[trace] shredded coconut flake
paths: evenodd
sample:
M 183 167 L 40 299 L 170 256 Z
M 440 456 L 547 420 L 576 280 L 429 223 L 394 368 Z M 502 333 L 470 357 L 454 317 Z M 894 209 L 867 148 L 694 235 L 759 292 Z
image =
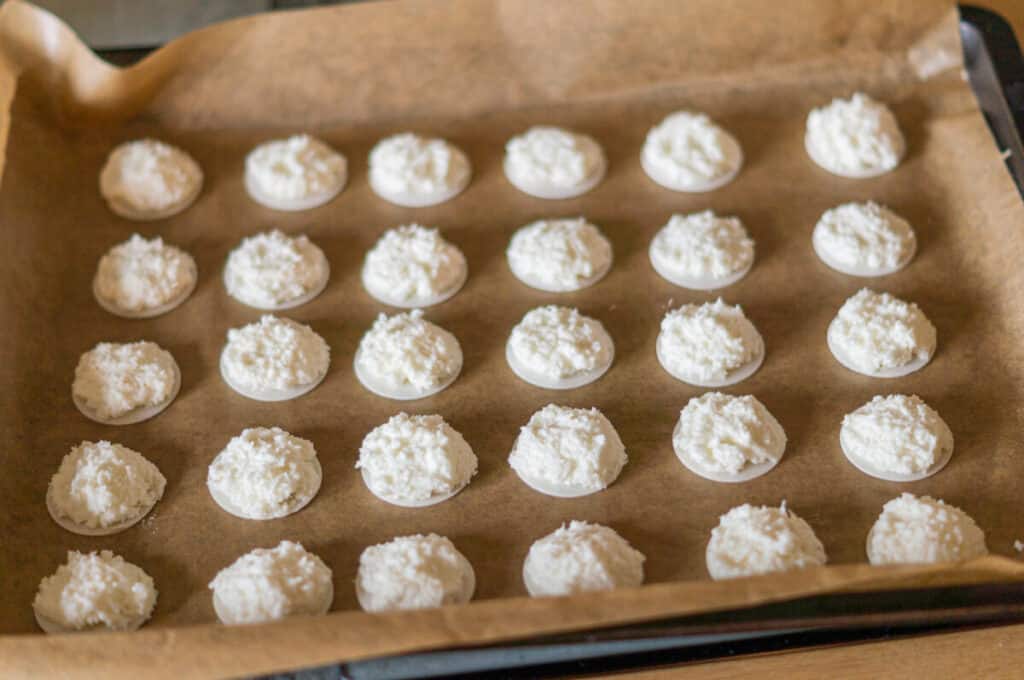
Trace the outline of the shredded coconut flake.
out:
M 464 438 L 438 415 L 411 415 L 399 413 L 367 434 L 362 443 L 356 467 L 361 469 L 368 485 L 375 494 L 388 499 L 416 502 L 450 494 L 466 485 L 477 471 L 477 458 Z
M 649 170 L 667 183 L 680 188 L 697 187 L 719 179 L 736 170 L 741 160 L 731 153 L 734 142 L 727 133 L 704 114 L 687 111 L 680 111 L 669 115 L 660 123 L 649 131 L 642 152 L 644 164 Z
M 673 437 L 673 445 L 675 450 L 708 471 L 736 474 L 750 466 L 779 460 L 784 452 L 787 440 L 784 429 L 759 400 L 749 395 L 736 397 L 716 392 L 712 392 L 691 399 L 681 412 Z
M 345 158 L 322 141 L 302 133 L 285 139 L 271 141 L 258 146 L 247 155 L 245 165 L 247 178 L 260 193 L 279 201 L 295 201 L 335 192 L 346 181 L 347 163 Z
M 840 437 L 843 448 L 851 455 L 881 470 L 908 475 L 928 471 L 944 453 L 953 448 L 953 434 L 939 415 L 917 396 L 891 395 L 876 396 L 868 403 L 844 417 Z
M 398 537 L 388 542 L 366 548 L 360 557 L 356 583 L 360 603 L 364 610 L 372 612 L 422 609 L 465 603 L 472 595 L 471 587 L 475 580 L 471 566 L 466 558 L 459 552 L 448 538 L 434 534 Z
M 242 556 L 218 573 L 208 587 L 213 591 L 219 617 L 224 624 L 248 624 L 278 620 L 293 616 L 322 614 L 329 608 L 333 597 L 332 572 L 319 557 L 305 550 L 301 544 L 285 540 L 273 549 L 256 549 Z
M 369 170 L 371 183 L 382 191 L 392 195 L 433 196 L 447 193 L 463 185 L 467 181 L 470 170 L 466 155 L 441 138 L 427 138 L 411 133 L 402 133 L 381 140 L 372 150 L 369 157 Z
M 564 379 L 596 370 L 610 361 L 612 349 L 604 340 L 600 322 L 580 314 L 577 309 L 552 305 L 531 309 L 513 329 L 509 341 L 511 350 L 517 360 L 532 371 L 551 379 Z
M 185 151 L 151 138 L 121 144 L 112 151 L 100 174 L 100 190 L 109 203 L 120 205 L 131 211 L 142 213 L 155 213 L 167 211 L 187 201 L 198 192 L 203 176 L 200 167 Z
M 898 268 L 910 258 L 916 248 L 916 237 L 909 223 L 887 208 L 872 202 L 862 203 L 848 203 L 826 211 L 819 220 L 813 232 L 813 238 L 816 248 L 826 254 L 830 259 L 847 267 L 873 271 L 882 271 Z
M 829 340 L 834 347 L 843 354 L 844 358 L 858 369 L 868 374 L 905 365 L 915 360 L 928 360 L 936 346 L 936 329 L 916 304 L 906 302 L 888 294 L 862 289 L 844 303 L 829 328 Z
M 919 563 L 937 563 L 972 559 L 988 553 L 983 532 L 969 516 L 960 509 L 928 496 L 917 497 L 907 492 L 885 504 L 868 537 L 867 552 L 870 564 Z
M 60 566 L 54 574 L 41 580 L 33 605 L 37 615 L 67 629 L 80 630 L 100 625 L 115 631 L 133 630 L 150 617 L 155 606 L 157 594 L 152 578 L 141 569 L 109 551 L 86 553 L 69 550 L 67 563 Z
M 164 306 L 182 296 L 195 285 L 197 275 L 195 261 L 189 254 L 176 247 L 167 244 L 159 237 L 148 240 L 135 233 L 129 240 L 115 246 L 102 257 L 98 266 L 96 278 L 96 292 L 104 300 L 116 308 L 129 312 L 143 312 Z
M 583 183 L 598 171 L 603 161 L 599 147 L 590 138 L 560 128 L 539 126 L 531 128 L 526 132 L 509 140 L 506 146 L 505 168 L 511 177 L 523 184 L 558 188 L 573 188 Z
M 513 273 L 525 283 L 557 291 L 567 291 L 576 290 L 590 284 L 594 278 L 602 274 L 610 266 L 612 258 L 611 245 L 598 228 L 581 217 L 574 219 L 541 220 L 525 226 L 515 233 L 507 251 L 508 262 Z
M 887 106 L 862 93 L 856 93 L 849 99 L 836 98 L 827 106 L 812 110 L 808 116 L 806 130 L 806 145 L 814 160 L 831 172 L 839 174 L 857 175 L 892 170 L 899 164 L 905 150 L 905 141 L 894 116 Z
M 272 308 L 298 299 L 310 293 L 322 285 L 327 274 L 327 262 L 321 249 L 303 235 L 291 237 L 277 230 L 246 237 L 230 254 L 225 267 L 224 280 L 227 291 L 231 296 L 247 305 L 259 308 Z
M 788 510 L 784 501 L 778 508 L 745 504 L 732 509 L 720 518 L 719 525 L 713 529 L 706 554 L 707 568 L 713 579 L 726 579 L 824 565 L 826 561 L 826 554 L 823 546 L 807 522 Z
M 445 294 L 462 281 L 466 274 L 466 259 L 455 246 L 443 239 L 437 229 L 429 229 L 414 223 L 387 231 L 367 254 L 362 273 L 363 281 L 368 291 L 376 297 L 410 304 L 419 301 L 427 302 Z
M 173 357 L 155 343 L 145 341 L 124 344 L 112 343 L 101 343 L 82 355 L 77 365 L 72 389 L 75 396 L 91 411 L 103 419 L 113 419 L 140 408 L 160 405 L 169 399 L 176 381 L 176 369 Z
M 650 252 L 651 258 L 675 275 L 698 279 L 723 279 L 749 267 L 754 259 L 754 243 L 749 237 L 741 221 L 735 217 L 720 217 L 708 210 L 687 215 L 673 215 L 652 241 Z
M 373 325 L 360 342 L 357 360 L 361 368 L 376 379 L 395 389 L 410 386 L 418 390 L 427 391 L 445 382 L 461 368 L 461 350 L 453 336 L 434 324 L 422 318 L 423 314 L 421 309 L 389 316 L 380 314 Z
M 227 331 L 228 341 L 222 356 L 224 368 L 233 382 L 245 389 L 255 392 L 270 390 L 284 390 L 310 384 L 318 380 L 326 371 L 329 365 L 330 349 L 326 342 L 308 326 L 290 320 L 265 314 L 258 322 Z
M 645 557 L 610 527 L 575 520 L 533 543 L 524 564 L 524 576 L 531 596 L 559 596 L 591 591 L 600 591 L 641 586 L 644 577 L 643 568 Z
M 755 359 L 763 350 L 763 342 L 754 326 L 745 316 L 740 306 L 730 306 L 720 298 L 713 303 L 705 303 L 700 306 L 689 304 L 668 312 L 661 322 L 661 329 L 657 341 L 660 358 L 670 372 L 701 382 L 726 379 L 729 373 Z

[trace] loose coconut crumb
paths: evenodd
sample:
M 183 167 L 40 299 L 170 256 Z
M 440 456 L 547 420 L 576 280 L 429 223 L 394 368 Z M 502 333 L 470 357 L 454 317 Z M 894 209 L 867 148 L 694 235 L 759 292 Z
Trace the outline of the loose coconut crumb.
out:
M 113 307 L 127 312 L 138 313 L 160 308 L 185 295 L 196 283 L 197 273 L 195 261 L 189 254 L 174 246 L 166 244 L 158 237 L 148 240 L 135 233 L 130 239 L 111 248 L 99 261 L 95 284 L 96 294 Z
M 524 564 L 524 579 L 531 596 L 558 596 L 593 591 L 602 591 L 620 588 L 640 587 L 644 578 L 643 565 L 645 557 L 612 529 L 601 525 L 574 520 L 533 543 Z
M 363 282 L 369 292 L 380 299 L 391 300 L 410 304 L 418 301 L 427 302 L 445 294 L 460 283 L 466 276 L 466 261 L 461 251 L 442 237 L 437 229 L 423 227 L 417 224 L 410 224 L 386 231 L 366 256 L 362 272 Z
M 225 287 L 230 295 L 244 304 L 258 308 L 269 309 L 301 298 L 322 286 L 327 275 L 327 262 L 322 250 L 304 235 L 288 236 L 277 229 L 246 238 L 228 256 L 224 274 Z
M 67 629 L 76 630 L 99 626 L 116 631 L 134 630 L 150 617 L 155 606 L 157 595 L 153 579 L 140 568 L 107 550 L 85 554 L 69 550 L 67 563 L 60 566 L 54 574 L 42 580 L 32 606 L 37 616 Z
M 718 180 L 735 171 L 742 159 L 730 153 L 735 143 L 727 132 L 717 125 L 705 114 L 688 111 L 678 111 L 668 116 L 648 132 L 642 151 L 642 158 L 647 169 L 666 183 L 681 188 L 691 187 L 696 188 Z
M 872 373 L 903 366 L 915 360 L 927 360 L 933 354 L 937 340 L 936 329 L 916 304 L 903 301 L 887 293 L 879 293 L 865 288 L 859 291 L 844 303 L 829 328 L 829 340 L 848 362 L 863 372 Z
M 367 484 L 376 496 L 406 502 L 421 502 L 453 493 L 467 484 L 477 471 L 477 458 L 464 438 L 438 415 L 411 415 L 399 413 L 367 434 L 362 443 L 356 467 L 362 471 Z
M 64 456 L 62 463 L 50 482 L 48 498 L 52 507 L 60 516 L 65 517 L 75 524 L 91 528 L 105 528 L 135 519 L 149 510 L 163 496 L 166 480 L 156 466 L 139 453 L 124 446 L 106 441 L 95 442 L 84 441 Z
M 293 435 L 278 427 L 258 427 L 244 429 L 239 435 L 232 438 L 209 466 L 207 484 L 212 494 L 220 496 L 247 517 L 254 519 L 270 519 L 287 515 L 306 503 L 320 489 L 321 473 L 313 443 Z
M 371 183 L 385 193 L 392 195 L 423 196 L 437 196 L 453 191 L 466 183 L 471 168 L 464 154 L 443 139 L 423 137 L 412 133 L 402 133 L 383 139 L 375 145 L 369 156 L 369 170 Z
M 916 236 L 909 223 L 889 209 L 874 202 L 860 203 L 847 203 L 826 211 L 817 222 L 813 234 L 814 246 L 832 260 L 848 268 L 866 271 L 890 271 L 902 266 L 912 255 L 916 249 Z
M 702 212 L 686 215 L 674 214 L 653 239 L 650 251 L 651 258 L 677 276 L 707 280 L 724 279 L 750 267 L 754 257 L 754 244 L 738 217 L 718 217 L 710 209 Z
M 142 139 L 121 144 L 111 152 L 100 174 L 100 190 L 107 201 L 136 213 L 161 213 L 172 209 L 188 201 L 198 192 L 203 179 L 203 173 L 196 161 L 183 150 L 154 139 Z
M 257 623 L 278 620 L 291 616 L 324 614 L 329 608 L 333 598 L 332 572 L 319 557 L 305 550 L 301 544 L 285 540 L 272 549 L 256 549 L 242 556 L 218 573 L 208 587 L 212 590 L 218 615 L 222 622 L 229 625 Z
M 581 217 L 574 219 L 540 220 L 524 226 L 515 233 L 507 251 L 508 262 L 514 275 L 528 285 L 555 291 L 571 291 L 587 286 L 608 269 L 612 260 L 612 246 L 597 227 Z
M 907 492 L 887 502 L 868 536 L 867 551 L 870 564 L 921 563 L 936 563 L 966 560 L 988 554 L 984 534 L 971 517 L 958 508 L 928 496 L 917 497 Z
M 831 172 L 843 175 L 861 176 L 895 169 L 901 160 L 905 149 L 905 142 L 896 120 L 891 111 L 886 105 L 858 92 L 849 99 L 836 98 L 828 105 L 811 111 L 807 119 L 805 143 L 814 160 Z
M 398 537 L 388 542 L 366 548 L 360 556 L 356 585 L 360 605 L 364 610 L 372 612 L 424 609 L 467 602 L 471 598 L 475 578 L 471 565 L 448 538 L 431 533 L 427 535 L 417 535 Z
M 661 322 L 661 328 L 657 341 L 659 356 L 670 372 L 700 382 L 718 381 L 726 379 L 729 373 L 754 360 L 763 350 L 763 341 L 754 326 L 745 316 L 741 307 L 728 305 L 720 298 L 713 302 L 700 305 L 687 304 L 668 312 Z
M 691 399 L 682 410 L 673 437 L 673 445 L 676 451 L 709 472 L 737 474 L 749 466 L 778 461 L 782 457 L 787 441 L 783 428 L 762 403 L 751 395 L 732 396 L 716 392 L 711 392 Z
M 380 314 L 369 331 L 361 339 L 356 361 L 369 374 L 394 389 L 410 387 L 423 391 L 428 391 L 447 381 L 461 369 L 462 361 L 461 349 L 452 335 L 438 326 L 424 319 L 422 309 L 396 314 L 390 317 Z
M 550 305 L 536 308 L 527 313 L 511 332 L 509 346 L 516 359 L 524 366 L 538 374 L 554 380 L 565 379 L 596 370 L 610 362 L 612 350 L 605 341 L 605 335 L 599 322 L 581 314 L 577 309 L 561 306 Z
M 300 134 L 283 139 L 270 141 L 258 146 L 249 153 L 245 161 L 246 178 L 261 193 L 276 201 L 296 201 L 334 192 L 344 185 L 347 175 L 347 162 L 345 157 L 320 140 L 305 134 Z
M 223 353 L 223 365 L 231 380 L 244 389 L 255 392 L 270 390 L 284 390 L 310 384 L 320 379 L 329 367 L 330 349 L 326 342 L 308 326 L 290 320 L 265 314 L 258 322 L 227 331 L 228 341 Z
M 881 470 L 894 473 L 910 475 L 927 471 L 948 451 L 953 448 L 953 434 L 936 411 L 915 395 L 874 396 L 871 401 L 844 417 L 840 437 L 843 448 L 850 454 Z
M 175 386 L 177 378 L 176 364 L 171 354 L 155 343 L 146 341 L 131 343 L 101 343 L 82 355 L 76 367 L 72 390 L 75 397 L 91 411 L 103 419 L 114 419 L 140 408 L 161 405 L 169 399 Z
M 611 422 L 596 408 L 587 409 L 571 408 L 551 404 L 533 414 L 527 424 L 521 429 L 509 457 L 509 464 L 521 477 L 535 479 L 554 485 L 596 490 L 605 488 L 618 477 L 627 460 L 624 445 Z
M 718 580 L 824 565 L 826 561 L 826 552 L 808 523 L 787 509 L 785 501 L 777 508 L 745 504 L 734 508 L 721 517 L 718 526 L 712 530 L 706 554 L 707 568 L 713 579 Z
M 590 138 L 556 127 L 536 126 L 509 140 L 506 146 L 505 168 L 510 177 L 523 184 L 569 189 L 577 187 L 598 172 L 604 161 L 599 148 Z

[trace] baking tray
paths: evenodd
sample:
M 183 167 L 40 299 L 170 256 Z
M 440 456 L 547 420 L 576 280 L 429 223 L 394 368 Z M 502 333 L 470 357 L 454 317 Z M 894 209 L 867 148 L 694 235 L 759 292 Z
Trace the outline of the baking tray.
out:
M 995 585 L 970 587 L 904 590 L 823 596 L 713 614 L 555 636 L 543 636 L 510 644 L 397 656 L 304 670 L 268 678 L 383 680 L 474 677 L 541 678 L 628 671 L 649 667 L 689 663 L 830 644 L 879 641 L 901 636 L 943 632 L 983 625 L 1007 624 L 1024 621 L 1024 585 Z M 960 5 L 960 25 L 966 74 L 1009 172 L 1024 199 L 1024 56 L 1008 22 L 993 11 L 969 5 Z

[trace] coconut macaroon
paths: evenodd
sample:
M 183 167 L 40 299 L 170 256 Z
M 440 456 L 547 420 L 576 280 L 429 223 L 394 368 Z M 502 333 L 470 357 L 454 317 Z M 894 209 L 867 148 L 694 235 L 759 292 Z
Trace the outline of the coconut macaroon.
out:
M 930 361 L 936 348 L 937 336 L 935 327 L 916 304 L 906 302 L 887 293 L 880 293 L 864 288 L 845 302 L 827 329 L 827 344 L 838 362 L 850 370 L 873 377 L 888 378 L 901 377 L 921 369 Z
M 892 112 L 885 104 L 859 92 L 846 99 L 836 98 L 828 105 L 812 110 L 806 119 L 805 149 L 812 160 L 822 168 L 834 174 L 851 178 L 865 178 L 878 176 L 896 168 L 904 157 L 906 146 L 904 137 Z
M 655 271 L 669 282 L 682 287 L 697 290 L 708 290 L 725 287 L 742 279 L 751 269 L 754 259 L 754 244 L 739 218 L 717 216 L 710 209 L 702 212 L 685 215 L 675 214 L 655 236 L 649 247 L 649 257 Z
M 64 456 L 60 466 L 49 482 L 46 497 L 46 507 L 51 517 L 58 525 L 76 534 L 95 536 L 114 534 L 125 530 L 140 521 L 163 496 L 166 480 L 157 467 L 138 452 L 121 445 L 105 441 L 93 442 L 83 441 Z
M 298 211 L 314 208 L 330 201 L 341 192 L 347 181 L 347 161 L 345 157 L 322 141 L 306 134 L 300 134 L 283 139 L 273 140 L 257 146 L 245 158 L 245 187 L 252 200 L 272 209 L 284 211 Z
M 113 247 L 100 259 L 92 288 L 98 304 L 110 313 L 127 318 L 151 318 L 170 311 L 184 302 L 195 289 L 197 281 L 197 267 L 193 257 L 177 247 L 167 244 L 159 237 L 147 240 L 136 233 L 128 240 Z
M 396 400 L 412 400 L 426 397 L 440 392 L 452 384 L 460 373 L 463 362 L 462 349 L 453 334 L 424 319 L 421 309 L 389 316 L 380 314 L 369 331 L 361 339 L 354 361 L 354 368 L 357 378 L 364 387 L 377 395 Z
M 463 151 L 441 138 L 428 138 L 407 132 L 385 138 L 376 144 L 369 155 L 369 183 L 374 192 L 386 201 L 405 207 L 421 207 L 439 204 L 451 199 L 463 191 L 469 183 L 472 171 L 469 159 Z
M 322 469 L 312 442 L 293 435 L 278 427 L 255 427 L 246 429 L 231 439 L 208 467 L 207 486 L 214 501 L 227 512 L 243 519 L 266 520 L 281 518 L 299 511 L 311 502 L 319 490 L 322 482 Z
M 614 343 L 600 321 L 580 314 L 577 309 L 561 306 L 549 305 L 530 310 L 513 329 L 506 345 L 506 358 L 510 367 L 517 376 L 530 384 L 547 389 L 574 389 L 596 381 L 608 371 L 614 359 Z
M 243 396 L 260 401 L 281 401 L 296 398 L 313 390 L 326 376 L 330 360 L 330 348 L 320 335 L 304 324 L 271 315 L 263 315 L 259 321 L 228 332 L 226 344 L 220 356 L 220 373 L 227 385 Z
M 297 307 L 317 297 L 326 287 L 329 277 L 329 264 L 322 250 L 304 235 L 288 236 L 277 229 L 245 238 L 228 256 L 223 275 L 224 284 L 229 295 L 245 305 L 264 310 L 282 310 Z
M 91 420 L 108 425 L 126 425 L 140 422 L 156 416 L 170 405 L 180 389 L 180 371 L 172 355 L 155 343 L 146 341 L 129 343 L 100 343 L 91 350 L 82 354 L 76 367 L 72 391 L 73 401 L 80 412 Z
M 366 256 L 362 270 L 362 282 L 367 292 L 377 300 L 396 307 L 411 308 L 424 307 L 438 304 L 454 296 L 464 285 L 468 272 L 466 258 L 458 248 L 443 238 L 437 229 L 411 224 L 386 231 Z
M 33 608 L 37 624 L 47 633 L 60 633 L 103 630 L 116 631 L 133 631 L 141 627 L 151 616 L 157 600 L 157 592 L 152 578 L 140 568 L 107 550 L 85 554 L 75 551 L 67 552 L 67 563 L 60 566 L 54 574 L 42 579 L 33 602 Z
M 521 428 L 508 460 L 510 465 L 523 482 L 535 490 L 551 496 L 569 498 L 587 495 L 603 490 L 617 479 L 628 459 L 624 446 L 612 423 L 596 408 L 586 409 L 565 407 L 552 404 L 534 413 L 526 425 Z
M 688 192 L 704 192 L 713 190 L 731 182 L 738 173 L 743 163 L 742 149 L 734 137 L 711 120 L 706 114 L 688 111 L 679 111 L 671 114 L 648 132 L 641 154 L 641 164 L 647 175 L 658 184 L 673 191 Z
M 503 167 L 507 179 L 517 188 L 527 194 L 541 199 L 566 199 L 582 195 L 597 186 L 604 177 L 607 167 L 607 162 L 602 148 L 592 137 L 556 127 L 536 126 L 508 141 Z
M 947 464 L 953 453 L 954 441 L 952 432 L 937 412 L 915 395 L 897 395 L 875 396 L 871 401 L 844 417 L 839 437 L 842 452 L 852 464 L 866 474 L 889 481 L 906 482 L 919 480 L 934 475 Z
M 777 465 L 785 452 L 787 438 L 781 425 L 760 401 L 751 395 L 735 396 L 712 392 L 691 399 L 682 410 L 673 434 L 673 447 L 680 462 L 691 471 L 704 478 L 721 482 L 745 482 L 765 474 Z
M 143 221 L 166 218 L 181 212 L 190 206 L 200 193 L 203 182 L 203 173 L 197 162 L 185 151 L 155 139 L 142 139 L 121 144 L 110 153 L 101 172 L 99 180 L 100 191 L 112 212 L 127 219 Z
M 230 565 L 219 571 L 209 585 L 213 595 L 213 605 L 219 620 L 228 625 L 269 622 L 295 616 L 322 615 L 330 609 L 334 594 L 332 572 L 319 557 L 305 550 L 301 544 L 285 540 L 273 548 L 259 548 L 243 555 Z
M 988 554 L 984 534 L 972 518 L 960 509 L 928 496 L 918 497 L 908 493 L 904 493 L 885 504 L 880 515 L 868 534 L 866 550 L 869 561 L 872 565 L 952 562 L 976 558 Z
M 741 307 L 726 304 L 720 297 L 716 302 L 699 305 L 687 304 L 668 312 L 662 320 L 656 343 L 657 357 L 663 368 L 676 379 L 692 385 L 704 387 L 720 387 L 735 384 L 753 375 L 763 362 L 765 351 L 763 339 L 752 323 L 746 318 Z
M 855 276 L 873 277 L 891 274 L 903 269 L 915 255 L 917 247 L 916 233 L 907 221 L 889 209 L 874 202 L 843 204 L 825 212 L 818 221 L 813 232 L 812 241 L 815 252 L 826 265 L 842 273 Z
M 612 529 L 601 525 L 574 520 L 532 544 L 523 567 L 523 579 L 528 593 L 533 597 L 573 595 L 577 593 L 639 587 L 644 581 L 643 565 L 645 557 Z
M 368 547 L 361 553 L 356 580 L 356 595 L 362 609 L 369 612 L 425 609 L 466 603 L 472 599 L 476 582 L 474 570 L 469 562 L 448 538 L 431 533 L 427 535 L 414 535 L 397 537 L 385 543 Z
M 438 415 L 413 415 L 399 413 L 367 434 L 361 445 L 356 466 L 361 472 L 364 483 L 373 494 L 385 502 L 404 507 L 422 507 L 437 504 L 450 498 L 466 487 L 477 471 L 477 458 L 464 438 Z
M 527 286 L 549 292 L 566 292 L 580 290 L 594 284 L 606 275 L 611 268 L 613 255 L 611 244 L 596 226 L 581 217 L 573 219 L 553 219 L 536 221 L 521 228 L 514 234 L 506 253 L 511 272 Z
M 807 522 L 788 509 L 784 500 L 779 508 L 763 506 L 757 507 L 746 504 L 734 508 L 721 517 L 718 526 L 713 529 L 706 551 L 707 569 L 712 578 L 717 580 L 756 575 L 824 565 L 827 559 L 824 548 Z

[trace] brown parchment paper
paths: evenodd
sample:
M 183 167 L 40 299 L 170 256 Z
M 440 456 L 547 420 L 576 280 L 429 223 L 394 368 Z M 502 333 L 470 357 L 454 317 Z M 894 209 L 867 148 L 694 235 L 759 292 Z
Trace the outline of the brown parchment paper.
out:
M 11 106 L 0 127 L 8 132 L 0 200 L 0 582 L 0 665 L 5 675 L 80 672 L 166 676 L 236 675 L 411 650 L 470 644 L 745 605 L 818 592 L 1021 578 L 1017 562 L 993 557 L 962 567 L 872 569 L 864 565 L 864 538 L 884 502 L 904 490 L 941 497 L 975 516 L 995 554 L 1012 555 L 1020 525 L 1022 331 L 1022 206 L 961 73 L 955 10 L 945 1 L 862 2 L 703 2 L 571 0 L 403 0 L 253 17 L 190 33 L 123 72 L 101 63 L 55 18 L 17 0 L 0 7 L 0 103 Z M 767 361 L 756 375 L 727 392 L 755 394 L 779 418 L 790 439 L 785 459 L 771 474 L 741 485 L 712 484 L 685 471 L 671 452 L 671 432 L 684 402 L 701 392 L 665 375 L 653 355 L 658 323 L 668 307 L 716 297 L 673 287 L 653 273 L 645 253 L 650 239 L 672 213 L 708 208 L 742 217 L 758 246 L 752 274 L 720 294 L 743 307 L 767 341 Z M 379 399 L 360 388 L 350 365 L 358 340 L 383 308 L 362 291 L 358 273 L 363 255 L 384 230 L 411 221 L 438 226 L 469 258 L 470 276 L 464 291 L 426 315 L 458 336 L 465 353 L 465 371 L 453 387 L 432 398 L 405 404 Z M 222 384 L 216 364 L 226 331 L 260 316 L 227 297 L 219 280 L 224 257 L 243 236 L 272 227 L 310 234 L 331 259 L 332 279 L 324 294 L 287 315 L 312 325 L 332 346 L 331 372 L 317 391 L 292 402 L 266 404 L 244 399 Z M 399 410 L 442 414 L 474 446 L 480 473 L 456 499 L 427 509 L 399 509 L 372 498 L 353 467 L 362 436 Z M 122 442 L 152 459 L 169 479 L 165 496 L 142 525 L 110 538 L 77 537 L 52 524 L 42 503 L 48 480 L 71 445 L 100 437 Z M 232 435 L 251 425 L 279 425 L 316 443 L 324 471 L 324 487 L 308 509 L 283 520 L 247 523 L 218 510 L 205 489 L 206 466 Z M 139 634 L 42 637 L 35 629 L 30 606 L 38 581 L 63 562 L 67 550 L 112 549 L 149 571 L 161 592 L 154 618 Z M 600 408 L 617 427 L 631 459 L 619 480 L 603 493 L 571 501 L 540 496 L 520 483 L 505 461 L 516 434 L 532 412 L 550 402 Z M 329 617 L 242 628 L 191 625 L 215 621 L 206 585 L 217 571 L 247 551 L 286 538 L 301 541 L 334 569 L 336 599 Z M 398 535 L 430 530 L 449 536 L 476 567 L 479 601 L 466 607 L 382 616 L 359 614 L 351 585 L 362 548 Z M 956 453 L 944 472 L 905 486 L 868 478 L 846 463 L 836 441 L 842 415 L 887 391 L 919 394 L 943 415 L 956 436 Z M 918 302 L 939 329 L 939 351 L 925 371 L 890 382 L 858 376 L 840 367 L 825 348 L 825 328 L 843 300 L 866 284 Z M 172 351 L 182 368 L 183 390 L 169 410 L 147 423 L 118 428 L 87 422 L 70 402 L 70 385 L 77 357 L 98 342 L 152 339 Z M 531 542 L 572 518 L 610 524 L 647 556 L 645 589 L 564 599 L 522 601 L 521 563 Z M 719 515 L 741 502 L 776 504 L 784 499 L 815 528 L 836 567 L 727 583 L 707 582 L 703 547 Z M 533 388 L 516 379 L 504 362 L 504 344 L 511 327 L 534 305 L 571 304 L 604 322 L 617 344 L 616 364 L 600 382 L 563 394 Z M 908 139 L 908 156 L 897 172 L 870 181 L 835 178 L 814 166 L 801 147 L 807 109 L 857 88 L 890 101 Z M 207 182 L 196 204 L 180 216 L 143 225 L 112 216 L 97 193 L 97 172 L 113 145 L 149 134 L 185 147 L 204 167 Z M 198 290 L 181 308 L 155 320 L 116 319 L 96 306 L 88 286 L 101 253 L 136 232 L 163 237 L 195 254 L 200 272 Z M 272 135 L 314 131 L 349 156 L 350 186 L 328 206 L 297 214 L 271 212 L 248 200 L 241 183 L 246 150 Z M 706 110 L 739 138 L 747 163 L 735 183 L 705 196 L 660 189 L 643 175 L 637 155 L 647 130 L 665 114 L 682 107 Z M 582 215 L 601 225 L 615 248 L 615 265 L 605 281 L 580 293 L 556 295 L 530 290 L 511 277 L 503 251 L 515 228 L 540 217 Z M 887 204 L 915 224 L 921 249 L 911 266 L 897 274 L 870 282 L 841 275 L 820 264 L 810 247 L 810 231 L 821 212 L 841 202 L 872 199 Z M 366 155 L 377 138 L 407 129 L 443 135 L 467 150 L 476 171 L 468 191 L 445 205 L 413 211 L 377 199 L 366 183 Z M 510 188 L 499 167 L 505 139 L 535 123 L 566 125 L 596 136 L 609 154 L 609 176 L 595 192 L 567 201 L 534 200 Z

